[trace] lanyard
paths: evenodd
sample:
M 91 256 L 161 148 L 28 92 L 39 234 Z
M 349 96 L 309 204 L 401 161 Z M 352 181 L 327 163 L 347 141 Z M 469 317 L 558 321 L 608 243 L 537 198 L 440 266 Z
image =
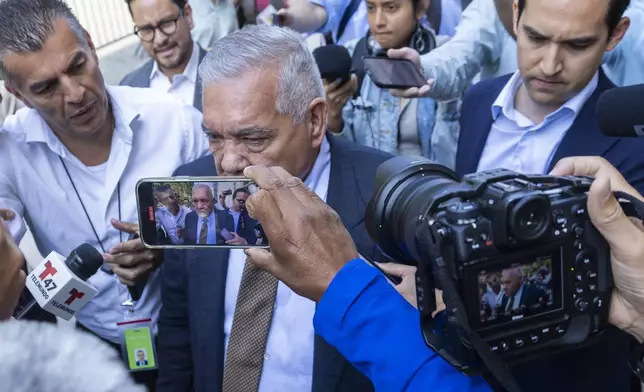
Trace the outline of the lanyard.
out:
M 72 178 L 66 165 L 63 159 L 59 155 L 59 158 L 70 182 L 75 192 L 84 212 L 87 219 L 92 229 L 96 239 L 103 253 L 107 253 L 105 248 L 103 244 L 98 235 L 94 225 L 90 217 L 83 201 L 78 191 L 75 183 Z M 119 221 L 123 220 L 122 219 L 121 212 L 121 203 L 120 184 L 120 180 L 117 185 L 118 214 Z M 111 269 L 105 264 L 100 268 L 105 272 L 112 273 Z M 122 232 L 119 231 L 119 236 L 121 244 L 123 241 Z

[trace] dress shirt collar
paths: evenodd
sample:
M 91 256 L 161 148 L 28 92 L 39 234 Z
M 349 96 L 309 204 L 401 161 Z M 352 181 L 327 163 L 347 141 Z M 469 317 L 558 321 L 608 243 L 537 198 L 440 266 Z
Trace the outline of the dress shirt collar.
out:
M 127 98 L 123 91 L 110 86 L 105 86 L 115 119 L 115 126 L 114 137 L 119 138 L 131 145 L 133 134 L 132 128 L 140 114 L 130 105 L 126 103 Z M 67 154 L 67 150 L 59 139 L 54 133 L 44 119 L 33 109 L 22 109 L 30 112 L 25 116 L 22 128 L 26 130 L 25 139 L 26 143 L 44 143 L 54 152 L 64 158 Z
M 204 217 L 199 216 L 199 223 L 200 225 L 203 224 L 203 221 L 206 220 L 208 221 L 210 227 L 214 222 L 215 213 L 215 209 L 213 209 L 213 210 L 209 215 L 207 218 L 202 218 Z
M 529 126 L 535 124 L 521 124 L 514 107 L 515 97 L 523 82 L 519 71 L 516 71 L 501 92 L 491 107 L 493 121 L 497 119 L 501 113 L 507 118 L 515 122 L 520 126 Z M 591 80 L 582 91 L 562 105 L 560 108 L 546 116 L 544 122 L 551 120 L 564 113 L 568 113 L 572 114 L 576 117 L 586 102 L 594 92 L 598 84 L 598 73 L 597 71 Z
M 197 76 L 198 72 L 199 60 L 200 49 L 196 42 L 193 42 L 193 47 L 191 56 L 188 63 L 185 68 L 183 73 L 175 76 L 175 77 L 180 75 L 188 79 L 191 83 L 196 83 Z M 152 80 L 158 77 L 162 77 L 166 78 L 166 76 L 159 70 L 158 63 L 154 61 L 152 70 L 149 77 L 151 81 Z
M 320 150 L 317 156 L 313 166 L 311 170 L 307 176 L 304 180 L 304 184 L 310 189 L 315 192 L 317 187 L 325 168 L 329 165 L 331 158 L 330 149 L 330 145 L 328 141 L 326 136 L 325 136 L 320 146 Z

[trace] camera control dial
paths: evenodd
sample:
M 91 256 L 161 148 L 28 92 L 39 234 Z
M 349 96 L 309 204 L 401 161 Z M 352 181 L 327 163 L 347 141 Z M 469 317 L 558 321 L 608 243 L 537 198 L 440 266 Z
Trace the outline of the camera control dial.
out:
M 482 215 L 477 204 L 470 202 L 462 202 L 448 206 L 446 212 L 446 217 L 449 222 L 453 224 L 461 225 L 465 225 L 470 223 L 478 219 Z

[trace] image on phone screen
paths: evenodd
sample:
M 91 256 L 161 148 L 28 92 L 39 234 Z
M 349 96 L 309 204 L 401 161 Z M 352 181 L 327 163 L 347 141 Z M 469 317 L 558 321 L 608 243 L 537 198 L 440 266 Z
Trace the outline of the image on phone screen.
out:
M 249 179 L 242 177 L 215 177 L 185 178 L 167 178 L 141 179 L 137 185 L 137 198 L 142 241 L 146 246 L 154 248 L 234 248 L 267 247 L 268 244 L 260 224 L 248 214 L 245 203 L 249 196 L 257 190 L 256 185 Z

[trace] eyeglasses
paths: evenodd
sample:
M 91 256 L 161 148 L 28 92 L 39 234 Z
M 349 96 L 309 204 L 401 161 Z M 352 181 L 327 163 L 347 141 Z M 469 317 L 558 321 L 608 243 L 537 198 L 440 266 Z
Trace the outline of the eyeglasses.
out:
M 147 42 L 151 42 L 154 40 L 157 29 L 161 31 L 164 35 L 169 36 L 173 35 L 177 29 L 177 23 L 180 18 L 184 16 L 183 10 L 181 10 L 178 16 L 172 19 L 165 20 L 156 25 L 151 25 L 140 27 L 136 26 L 134 29 L 134 34 L 138 36 L 142 41 Z

